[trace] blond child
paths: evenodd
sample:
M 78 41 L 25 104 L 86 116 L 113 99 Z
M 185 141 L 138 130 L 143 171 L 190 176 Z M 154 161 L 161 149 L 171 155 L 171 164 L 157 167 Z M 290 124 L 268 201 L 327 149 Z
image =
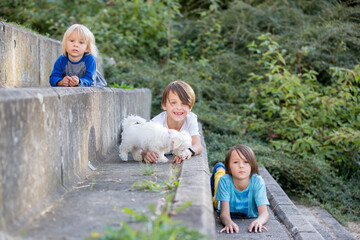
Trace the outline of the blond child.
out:
M 85 26 L 80 24 L 74 24 L 68 28 L 63 37 L 62 46 L 63 53 L 56 61 L 49 79 L 50 85 L 55 86 L 73 87 L 80 86 L 94 86 L 101 87 L 106 86 L 106 81 L 96 69 L 96 63 L 95 58 L 98 52 L 95 42 L 94 34 Z
M 167 86 L 163 92 L 161 105 L 164 110 L 163 112 L 153 118 L 152 121 L 157 122 L 161 124 L 169 129 L 174 129 L 178 131 L 184 130 L 189 132 L 192 138 L 192 146 L 189 150 L 189 154 L 186 158 L 181 158 L 177 156 L 174 157 L 174 163 L 181 163 L 184 159 L 188 159 L 197 154 L 200 154 L 202 150 L 201 141 L 196 114 L 191 112 L 193 106 L 195 102 L 195 94 L 193 90 L 190 85 L 182 81 L 174 81 Z M 156 163 L 159 156 L 154 152 L 143 152 L 142 155 L 145 162 Z
M 214 207 L 220 214 L 220 219 L 225 227 L 219 232 L 234 233 L 238 233 L 239 229 L 238 225 L 232 221 L 232 218 L 257 218 L 248 226 L 248 231 L 257 233 L 267 229 L 264 225 L 268 220 L 269 216 L 267 208 L 269 204 L 266 193 L 266 187 L 264 181 L 259 174 L 258 166 L 254 152 L 248 146 L 242 145 L 236 145 L 228 151 L 225 160 L 225 166 L 222 162 L 216 164 L 210 181 L 212 190 Z

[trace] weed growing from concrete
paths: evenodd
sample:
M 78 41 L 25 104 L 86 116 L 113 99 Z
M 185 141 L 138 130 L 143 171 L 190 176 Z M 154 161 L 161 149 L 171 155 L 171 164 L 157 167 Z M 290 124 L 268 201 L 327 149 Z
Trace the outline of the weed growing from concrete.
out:
M 164 193 L 175 191 L 178 186 L 180 186 L 181 179 L 178 179 L 178 178 L 174 176 L 171 176 L 167 179 L 160 183 L 157 183 L 155 179 L 155 181 L 151 181 L 146 179 L 142 181 L 141 180 L 136 182 L 132 185 L 132 188 L 135 188 L 139 190 L 146 190 Z
M 98 232 L 94 232 L 88 237 L 91 239 L 101 240 L 124 239 L 134 239 L 151 240 L 155 239 L 162 240 L 174 239 L 172 240 L 183 239 L 195 240 L 202 239 L 209 239 L 209 237 L 195 230 L 189 228 L 183 225 L 178 221 L 171 219 L 171 215 L 176 215 L 181 210 L 189 206 L 191 203 L 187 202 L 174 211 L 170 211 L 172 207 L 173 194 L 166 199 L 166 203 L 160 214 L 156 214 L 156 207 L 153 205 L 148 206 L 152 214 L 147 215 L 142 213 L 139 213 L 129 208 L 123 208 L 124 213 L 130 215 L 131 221 L 128 223 L 124 221 L 120 223 L 120 229 L 106 228 L 103 237 Z M 130 224 L 136 224 L 137 227 L 130 226 Z
M 146 164 L 141 163 L 140 166 L 141 174 L 146 175 L 152 175 L 156 173 L 156 167 L 155 169 L 154 165 L 149 164 L 145 163 Z
M 96 182 L 95 178 L 93 178 L 90 186 L 90 190 L 92 191 L 95 183 Z

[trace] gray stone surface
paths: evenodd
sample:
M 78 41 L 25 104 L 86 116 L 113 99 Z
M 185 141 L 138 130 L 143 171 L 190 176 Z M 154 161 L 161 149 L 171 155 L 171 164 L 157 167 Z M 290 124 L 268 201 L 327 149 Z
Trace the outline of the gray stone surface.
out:
M 115 162 L 106 162 L 100 165 L 98 169 L 86 177 L 86 180 L 77 185 L 64 195 L 62 199 L 57 202 L 48 210 L 20 231 L 25 233 L 25 239 L 84 239 L 93 232 L 98 232 L 103 234 L 106 227 L 118 228 L 121 221 L 126 221 L 130 222 L 130 216 L 124 213 L 122 209 L 126 207 L 130 208 L 140 213 L 150 214 L 149 205 L 151 204 L 156 206 L 162 203 L 162 198 L 167 196 L 158 192 L 132 189 L 132 187 L 135 182 L 146 179 L 160 183 L 164 180 L 167 180 L 173 173 L 172 164 L 157 164 L 152 167 L 157 171 L 152 175 L 148 176 L 143 173 L 141 169 L 141 163 L 133 161 L 124 162 L 118 157 L 114 157 Z
M 265 226 L 269 230 L 267 231 L 264 230 L 260 233 L 252 233 L 248 232 L 248 228 L 251 223 L 254 219 L 233 219 L 235 223 L 239 226 L 239 233 L 228 234 L 226 233 L 219 233 L 223 227 L 219 217 L 219 213 L 215 213 L 216 225 L 217 239 L 221 240 L 234 239 L 266 239 L 283 240 L 287 240 L 291 239 L 287 231 L 283 225 L 277 220 L 270 208 L 268 208 L 269 214 L 269 219 Z
M 118 156 L 118 151 L 115 151 L 107 160 L 98 165 L 97 169 L 86 176 L 85 180 L 75 186 L 43 213 L 15 233 L 13 233 L 14 238 L 24 233 L 24 239 L 84 239 L 93 232 L 104 233 L 105 228 L 110 227 L 115 229 L 119 227 L 120 222 L 124 221 L 130 223 L 132 222 L 129 216 L 121 210 L 125 207 L 130 208 L 140 213 L 144 213 L 152 215 L 148 205 L 154 205 L 158 209 L 163 206 L 164 200 L 168 195 L 163 193 L 143 190 L 137 190 L 132 187 L 134 183 L 145 180 L 153 181 L 159 184 L 163 181 L 167 181 L 175 174 L 180 165 L 174 164 L 170 161 L 168 163 L 149 165 L 155 172 L 150 175 L 144 175 L 145 164 L 133 161 L 123 162 Z M 214 226 L 210 225 L 211 229 L 203 228 L 204 223 L 209 224 L 214 221 L 213 212 L 208 214 L 209 209 L 205 209 L 197 204 L 193 205 L 181 211 L 175 218 L 187 223 L 188 215 L 192 220 L 192 228 L 203 230 L 214 231 Z M 197 156 L 189 161 L 201 158 L 201 156 Z M 176 203 L 172 209 L 176 209 Z M 183 167 L 180 171 L 184 171 Z
M 319 207 L 306 207 L 302 205 L 296 205 L 296 206 L 302 214 L 314 227 L 322 236 L 326 240 L 353 240 L 355 239 L 339 222 L 328 213 L 326 209 Z
M 16 89 L 0 88 L 0 189 L 2 198 L 0 198 L 0 229 L 7 231 L 15 231 L 29 219 L 41 212 L 68 189 L 81 180 L 89 173 L 88 160 L 95 165 L 102 161 L 119 142 L 121 120 L 127 114 L 136 114 L 148 119 L 150 115 L 151 93 L 148 89 L 125 90 L 104 88 L 62 88 L 28 88 Z
M 1 189 L 3 198 L 1 204 L 2 213 L 1 218 L 3 223 L 2 228 L 13 226 L 20 226 L 29 214 L 40 211 L 54 199 L 54 194 L 60 194 L 64 192 L 61 186 L 60 169 L 60 165 L 55 156 L 59 156 L 60 152 L 55 140 L 57 137 L 56 129 L 60 120 L 53 115 L 58 112 L 58 97 L 54 92 L 43 89 L 39 89 L 35 92 L 24 89 L 0 89 L 0 130 L 1 134 L 0 141 Z M 48 110 L 49 106 L 52 106 L 52 110 Z
M 181 183 L 176 192 L 174 200 L 174 209 L 189 201 L 193 204 L 182 211 L 176 216 L 173 218 L 182 220 L 187 226 L 198 230 L 202 233 L 208 235 L 211 239 L 215 239 L 215 222 L 213 214 L 214 212 L 212 205 L 210 182 L 210 175 L 205 141 L 202 137 L 202 153 L 182 163 L 182 170 L 180 175 Z
M 39 82 L 35 85 L 40 86 L 50 86 L 49 81 L 49 77 L 52 71 L 54 64 L 57 59 L 62 53 L 61 42 L 55 40 L 40 36 L 38 36 L 39 40 L 39 45 L 38 43 L 39 49 L 39 79 L 37 78 L 33 79 L 34 81 L 38 80 Z
M 20 28 L 6 23 L 0 22 L 1 28 L 0 35 L 2 35 L 0 38 L 2 60 L 0 67 L 1 71 L 0 86 L 13 87 L 25 87 L 38 86 L 39 73 L 40 69 L 39 60 L 39 46 L 38 35 L 31 33 Z
M 272 178 L 268 171 L 264 168 L 260 168 L 260 172 L 265 181 L 267 189 L 267 193 L 270 204 L 270 208 L 279 219 L 283 223 L 290 233 L 291 237 L 295 239 L 318 239 L 316 240 L 324 239 L 317 231 L 302 215 L 290 199 L 286 195 L 286 194 L 276 182 Z

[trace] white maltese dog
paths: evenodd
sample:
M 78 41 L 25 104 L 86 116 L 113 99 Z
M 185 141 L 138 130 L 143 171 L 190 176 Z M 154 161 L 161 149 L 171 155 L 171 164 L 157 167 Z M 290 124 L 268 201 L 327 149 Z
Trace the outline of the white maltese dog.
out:
M 159 155 L 158 162 L 167 162 L 168 160 L 164 154 L 172 150 L 173 154 L 183 159 L 191 153 L 189 149 L 192 144 L 192 139 L 189 133 L 185 131 L 178 132 L 177 130 L 168 129 L 160 124 L 150 121 L 148 122 L 144 119 L 138 116 L 132 116 L 132 115 L 125 118 L 122 124 L 123 131 L 122 134 L 122 141 L 119 147 L 119 156 L 124 161 L 128 161 L 128 152 L 131 152 L 134 160 L 138 161 L 142 161 L 142 153 L 143 151 L 147 152 L 152 151 Z

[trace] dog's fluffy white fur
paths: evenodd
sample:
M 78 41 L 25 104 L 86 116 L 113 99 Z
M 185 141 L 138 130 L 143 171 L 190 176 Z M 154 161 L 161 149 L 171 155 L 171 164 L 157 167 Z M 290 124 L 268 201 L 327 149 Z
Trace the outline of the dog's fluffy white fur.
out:
M 144 151 L 146 152 L 153 151 L 159 155 L 158 162 L 167 162 L 168 160 L 164 154 L 172 150 L 175 155 L 183 158 L 190 154 L 191 154 L 189 149 L 193 143 L 190 134 L 185 131 L 179 131 L 168 129 L 160 124 L 151 121 L 147 121 L 141 117 L 132 115 L 125 118 L 122 124 L 123 131 L 121 137 L 121 143 L 119 147 L 119 156 L 124 161 L 128 161 L 128 153 L 131 152 L 135 161 L 142 161 L 142 157 L 141 153 Z

